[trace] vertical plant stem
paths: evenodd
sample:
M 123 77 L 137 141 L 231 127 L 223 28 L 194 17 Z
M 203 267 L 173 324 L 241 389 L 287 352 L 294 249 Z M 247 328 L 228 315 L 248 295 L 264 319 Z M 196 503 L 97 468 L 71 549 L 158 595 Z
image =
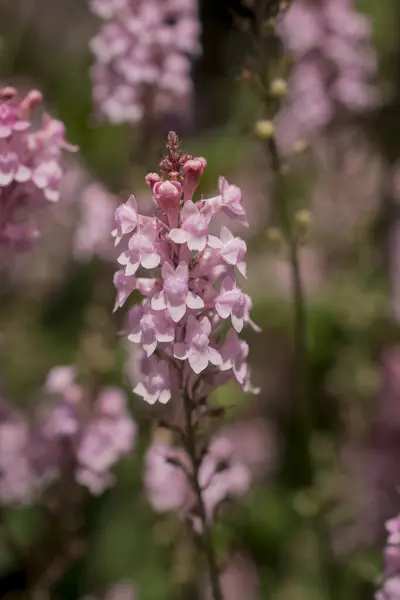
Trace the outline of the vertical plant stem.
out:
M 298 409 L 307 446 L 306 450 L 308 455 L 309 469 L 312 471 L 309 439 L 312 432 L 312 414 L 309 404 L 307 350 L 307 315 L 305 294 L 302 279 L 298 248 L 298 244 L 286 201 L 285 189 L 282 171 L 281 160 L 273 137 L 268 143 L 268 153 L 272 160 L 272 165 L 274 176 L 274 203 L 279 222 L 288 246 L 291 277 L 291 292 L 293 311 L 293 339 L 296 375 L 296 382 L 298 398 Z
M 216 554 L 213 541 L 212 530 L 208 521 L 199 478 L 199 471 L 201 460 L 197 453 L 196 442 L 196 429 L 192 419 L 192 410 L 190 398 L 184 392 L 183 399 L 185 418 L 185 438 L 186 448 L 192 464 L 192 484 L 196 499 L 197 507 L 202 527 L 201 540 L 204 553 L 207 563 L 213 600 L 223 600 L 219 578 L 219 573 Z
M 308 473 L 308 479 L 311 485 L 315 484 L 316 476 L 315 467 L 311 447 L 311 438 L 313 431 L 313 422 L 308 385 L 307 334 L 307 309 L 299 256 L 299 246 L 286 200 L 285 189 L 280 156 L 273 136 L 268 142 L 268 154 L 271 158 L 274 177 L 274 198 L 275 208 L 281 228 L 288 246 L 291 277 L 291 290 L 293 313 L 293 341 L 296 373 L 297 407 L 303 432 Z M 316 535 L 319 551 L 319 557 L 325 578 L 325 586 L 326 596 L 333 599 L 335 596 L 331 578 L 333 560 L 324 518 L 319 506 L 311 521 Z

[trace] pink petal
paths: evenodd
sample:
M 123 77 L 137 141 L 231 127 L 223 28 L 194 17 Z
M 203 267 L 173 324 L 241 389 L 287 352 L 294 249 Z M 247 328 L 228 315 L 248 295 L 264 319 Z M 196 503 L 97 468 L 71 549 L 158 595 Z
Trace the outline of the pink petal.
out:
M 223 292 L 230 291 L 234 289 L 236 285 L 236 282 L 234 278 L 229 276 L 228 276 L 226 277 L 225 277 L 221 284 L 221 292 Z
M 174 346 L 174 357 L 181 360 L 185 360 L 187 358 L 188 354 L 185 343 L 176 343 Z
M 151 253 L 153 254 L 148 254 L 144 256 L 141 261 L 142 266 L 147 269 L 152 269 L 157 267 L 160 263 L 161 259 L 159 255 L 155 253 Z
M 157 333 L 157 341 L 161 343 L 165 343 L 172 342 L 174 339 L 174 334 L 162 333 Z
M 165 262 L 162 267 L 162 276 L 164 280 L 169 278 L 169 277 L 173 276 L 175 272 L 173 267 L 167 262 Z
M 199 352 L 191 350 L 188 355 L 188 361 L 191 367 L 196 374 L 198 374 L 208 367 L 208 358 L 207 353 L 203 354 Z
M 232 323 L 235 330 L 239 333 L 242 331 L 244 322 L 242 318 L 237 318 L 233 313 L 231 316 Z
M 166 307 L 163 290 L 160 292 L 156 293 L 151 299 L 151 308 L 156 311 L 160 310 L 164 310 Z
M 207 236 L 197 237 L 189 232 L 188 231 L 187 238 L 187 244 L 189 249 L 193 251 L 200 251 L 204 250 L 205 247 L 207 242 Z
M 135 333 L 133 332 L 128 335 L 128 340 L 134 343 L 140 343 L 142 338 L 142 333 L 139 329 L 139 331 Z
M 189 200 L 184 204 L 183 211 L 183 219 L 184 221 L 193 216 L 199 215 L 199 210 L 195 203 L 194 203 L 190 200 Z
M 220 249 L 223 245 L 222 241 L 216 236 L 212 235 L 208 235 L 207 243 L 209 247 L 213 248 L 214 249 Z
M 234 238 L 233 234 L 230 231 L 227 227 L 223 226 L 221 229 L 220 236 L 221 239 L 224 244 L 228 243 L 228 242 L 233 240 Z
M 209 346 L 208 351 L 208 358 L 211 363 L 216 366 L 220 366 L 222 363 L 222 358 L 219 352 L 215 349 Z
M 178 244 L 181 244 L 186 243 L 187 239 L 187 235 L 186 231 L 181 228 L 174 228 L 169 232 L 169 236 L 168 237 L 174 242 Z
M 147 344 L 143 343 L 143 347 L 147 355 L 147 356 L 151 356 L 154 352 L 157 346 L 157 342 L 155 340 L 153 343 Z
M 165 404 L 169 401 L 171 397 L 171 393 L 170 390 L 162 390 L 160 393 L 159 397 L 158 399 L 161 404 Z
M 176 269 L 175 274 L 181 281 L 188 281 L 189 277 L 189 271 L 187 263 L 183 262 L 181 262 Z
M 186 312 L 186 304 L 179 305 L 177 306 L 173 306 L 169 303 L 168 302 L 167 307 L 168 311 L 172 319 L 175 323 L 179 322 L 182 319 Z
M 246 263 L 243 261 L 240 262 L 236 264 L 238 265 L 236 265 L 239 272 L 246 278 L 247 278 L 246 271 L 247 273 L 247 270 Z
M 205 334 L 208 336 L 210 335 L 211 331 L 211 324 L 208 318 L 207 317 L 203 317 L 200 322 L 199 325 L 200 330 Z
M 119 256 L 117 260 L 119 264 L 123 265 L 127 265 L 129 261 L 130 255 L 127 251 L 125 251 Z
M 189 291 L 186 299 L 186 303 L 189 308 L 195 310 L 204 308 L 204 302 L 200 297 L 193 293 Z
M 143 397 L 147 395 L 147 391 L 143 383 L 141 382 L 139 382 L 133 389 L 133 391 L 134 393 Z
M 216 310 L 219 316 L 223 319 L 227 319 L 231 314 L 231 307 L 225 304 L 218 301 L 217 301 L 215 305 Z
M 125 272 L 127 276 L 130 276 L 135 275 L 140 265 L 140 263 L 139 262 L 135 263 L 128 262 L 128 263 L 126 266 Z

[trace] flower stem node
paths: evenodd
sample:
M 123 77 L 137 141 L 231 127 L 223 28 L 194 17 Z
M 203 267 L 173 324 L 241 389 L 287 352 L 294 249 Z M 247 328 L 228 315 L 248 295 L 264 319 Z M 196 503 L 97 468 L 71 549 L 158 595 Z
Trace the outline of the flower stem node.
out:
M 275 130 L 274 123 L 270 120 L 265 119 L 257 121 L 254 128 L 254 132 L 256 136 L 260 139 L 265 140 L 270 139 L 274 136 Z

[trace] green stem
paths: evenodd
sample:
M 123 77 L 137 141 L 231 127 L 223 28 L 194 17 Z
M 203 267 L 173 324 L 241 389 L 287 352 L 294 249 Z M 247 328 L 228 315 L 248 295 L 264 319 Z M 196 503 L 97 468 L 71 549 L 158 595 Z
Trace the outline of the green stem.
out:
M 183 399 L 185 418 L 185 426 L 186 432 L 185 443 L 192 465 L 192 485 L 196 497 L 197 507 L 202 526 L 202 532 L 201 539 L 204 553 L 207 563 L 213 600 L 223 600 L 220 584 L 216 553 L 213 542 L 212 531 L 208 521 L 201 487 L 199 481 L 199 471 L 201 460 L 197 455 L 196 442 L 196 431 L 192 419 L 192 412 L 190 398 L 184 392 Z
M 309 401 L 308 375 L 307 338 L 307 313 L 306 298 L 301 273 L 298 242 L 286 200 L 285 187 L 283 178 L 281 161 L 275 140 L 271 138 L 268 142 L 268 153 L 271 158 L 273 171 L 275 176 L 275 189 L 274 194 L 275 208 L 283 234 L 288 245 L 291 274 L 291 290 L 293 310 L 293 339 L 296 374 L 296 384 L 299 416 L 304 436 L 304 443 L 308 472 L 308 479 L 311 485 L 315 483 L 316 479 L 315 467 L 311 447 L 311 440 L 313 429 L 312 408 Z M 333 559 L 323 516 L 319 509 L 311 521 L 317 537 L 320 559 L 326 578 L 325 584 L 327 597 L 334 598 L 334 591 L 331 578 Z

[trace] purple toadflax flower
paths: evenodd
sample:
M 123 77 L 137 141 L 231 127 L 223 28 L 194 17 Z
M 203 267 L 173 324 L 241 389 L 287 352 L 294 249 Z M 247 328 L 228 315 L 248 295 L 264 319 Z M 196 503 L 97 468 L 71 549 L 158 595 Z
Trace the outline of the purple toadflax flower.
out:
M 93 96 L 98 112 L 104 119 L 114 123 L 139 123 L 145 116 L 150 118 L 176 113 L 178 105 L 181 112 L 183 105 L 188 104 L 192 91 L 192 83 L 190 75 L 191 62 L 200 52 L 200 24 L 198 16 L 197 0 L 94 0 L 89 3 L 92 12 L 102 19 L 103 23 L 99 32 L 92 40 L 90 46 L 95 58 L 95 62 L 92 68 Z
M 327 127 L 336 117 L 349 112 L 362 112 L 374 106 L 377 101 L 377 94 L 369 79 L 376 74 L 377 61 L 375 52 L 371 45 L 371 27 L 367 17 L 357 12 L 351 0 L 295 0 L 280 22 L 280 33 L 284 44 L 293 57 L 293 69 L 288 84 L 288 95 L 277 117 L 276 126 L 277 139 L 283 151 L 289 150 L 298 139 L 310 140 Z
M 250 319 L 251 299 L 240 290 L 235 272 L 244 276 L 246 272 L 245 256 L 247 244 L 223 226 L 220 237 L 209 235 L 208 228 L 214 216 L 224 211 L 232 218 L 245 222 L 245 212 L 242 206 L 240 189 L 220 178 L 220 195 L 213 198 L 196 200 L 194 195 L 206 166 L 205 159 L 181 155 L 178 137 L 171 131 L 168 142 L 168 154 L 160 165 L 166 177 L 151 172 L 145 179 L 152 190 L 156 208 L 154 216 L 144 218 L 137 213 L 136 204 L 131 200 L 116 211 L 116 242 L 128 238 L 128 250 L 120 254 L 119 263 L 125 266 L 125 274 L 120 271 L 114 277 L 117 294 L 116 306 L 121 306 L 127 299 L 131 291 L 139 289 L 145 297 L 141 307 L 134 307 L 128 316 L 128 340 L 140 345 L 147 357 L 143 361 L 143 377 L 134 390 L 150 404 L 157 402 L 167 403 L 173 395 L 189 389 L 194 402 L 204 397 L 205 390 L 213 390 L 231 377 L 246 391 L 257 392 L 250 384 L 250 369 L 247 363 L 248 345 L 236 336 L 248 322 L 257 328 Z M 141 267 L 152 272 L 146 287 L 144 278 L 133 277 Z
M 375 596 L 376 600 L 397 600 L 400 596 L 400 515 L 391 519 L 386 522 L 386 529 L 388 533 L 387 545 L 384 552 L 385 566 L 384 577 L 385 575 L 384 581 L 381 587 L 377 592 Z
M 62 164 L 62 150 L 73 151 L 77 148 L 65 142 L 65 129 L 64 124 L 44 114 L 42 121 L 42 127 L 36 130 L 32 128 L 31 115 L 35 106 L 41 103 L 42 97 L 38 91 L 30 91 L 25 98 L 21 99 L 13 87 L 0 88 L 0 249 L 17 250 L 27 249 L 38 235 L 34 219 L 35 213 L 49 202 L 53 203 L 58 201 L 60 183 L 63 175 Z

